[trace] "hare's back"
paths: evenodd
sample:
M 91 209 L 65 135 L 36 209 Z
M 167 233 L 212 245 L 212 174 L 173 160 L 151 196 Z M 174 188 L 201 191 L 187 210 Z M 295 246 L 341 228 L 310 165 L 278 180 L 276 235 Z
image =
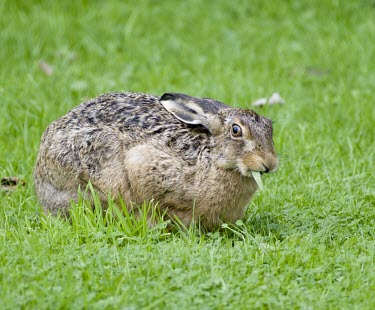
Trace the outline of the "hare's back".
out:
M 164 127 L 169 118 L 174 120 L 158 101 L 158 97 L 143 94 L 131 93 L 109 93 L 90 100 L 81 104 L 48 126 L 42 137 L 37 163 L 36 177 L 50 174 L 59 167 L 73 172 L 88 179 L 94 179 L 108 170 L 113 170 L 113 166 L 123 161 L 123 157 L 127 150 L 147 139 L 150 131 L 154 131 Z
M 100 127 L 104 126 L 115 129 L 121 132 L 126 132 L 138 130 L 138 132 L 153 128 L 158 125 L 173 122 L 176 120 L 166 111 L 160 103 L 158 97 L 146 94 L 125 92 L 127 93 L 112 93 L 104 94 L 81 104 L 57 121 L 65 128 L 96 127 Z

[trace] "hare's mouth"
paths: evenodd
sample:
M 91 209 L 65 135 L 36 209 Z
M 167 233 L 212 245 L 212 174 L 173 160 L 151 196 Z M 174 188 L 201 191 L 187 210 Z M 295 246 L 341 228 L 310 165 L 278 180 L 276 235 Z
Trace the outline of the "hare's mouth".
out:
M 245 165 L 238 165 L 238 168 L 243 176 L 251 178 L 253 178 L 257 184 L 259 189 L 263 189 L 262 176 L 263 173 L 267 171 L 260 171 L 249 169 L 250 168 L 243 166 Z
M 253 177 L 253 174 L 256 173 L 262 174 L 265 172 L 267 172 L 256 168 L 254 170 L 254 166 L 253 168 L 251 168 L 243 163 L 244 162 L 237 162 L 237 168 L 243 176 L 248 177 Z

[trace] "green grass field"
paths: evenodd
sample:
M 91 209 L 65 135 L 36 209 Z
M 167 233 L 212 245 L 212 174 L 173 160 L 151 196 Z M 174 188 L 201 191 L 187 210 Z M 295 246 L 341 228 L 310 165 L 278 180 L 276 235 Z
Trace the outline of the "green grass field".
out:
M 27 182 L 11 193 L 0 192 L 0 309 L 373 309 L 375 305 L 375 41 L 375 2 L 368 0 L 349 1 L 329 0 L 307 1 L 189 1 L 0 1 L 0 178 L 14 176 Z M 81 207 L 75 210 L 72 222 L 45 216 L 37 202 L 33 187 L 33 169 L 41 135 L 48 124 L 84 100 L 106 92 L 129 90 L 160 95 L 166 92 L 181 92 L 200 97 L 212 97 L 234 106 L 249 107 L 254 100 L 279 92 L 287 104 L 255 109 L 275 121 L 274 139 L 281 163 L 277 173 L 264 176 L 265 189 L 257 194 L 242 222 L 218 232 L 203 234 L 198 231 L 167 233 L 161 225 L 150 231 L 144 224 L 125 217 L 119 221 L 93 213 L 84 214 Z

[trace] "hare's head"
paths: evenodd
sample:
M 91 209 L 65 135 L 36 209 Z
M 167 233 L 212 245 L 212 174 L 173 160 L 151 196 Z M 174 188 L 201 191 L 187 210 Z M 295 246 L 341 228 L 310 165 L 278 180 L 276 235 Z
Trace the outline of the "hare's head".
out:
M 200 99 L 181 94 L 166 93 L 159 99 L 164 108 L 171 113 L 182 122 L 193 125 L 202 126 L 208 130 L 214 142 L 214 146 L 212 150 L 213 155 L 217 156 L 217 164 L 228 169 L 238 170 L 243 176 L 251 176 L 251 171 L 266 172 L 271 172 L 276 170 L 278 165 L 277 155 L 275 153 L 272 137 L 272 121 L 259 115 L 252 110 L 231 108 L 223 103 L 210 99 Z

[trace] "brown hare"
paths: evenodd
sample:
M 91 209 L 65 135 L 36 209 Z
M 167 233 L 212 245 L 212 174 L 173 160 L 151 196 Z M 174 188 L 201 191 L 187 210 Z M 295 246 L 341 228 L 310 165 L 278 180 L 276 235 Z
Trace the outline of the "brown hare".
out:
M 195 98 L 183 94 L 167 93 L 159 97 L 146 94 L 126 92 L 105 94 L 81 104 L 50 125 L 43 134 L 34 174 L 36 193 L 43 208 L 53 214 L 61 213 L 67 215 L 71 202 L 78 199 L 78 187 L 85 188 L 90 180 L 99 195 L 103 205 L 107 204 L 109 191 L 115 199 L 123 198 L 129 210 L 151 199 L 158 202 L 158 208 L 172 218 L 177 217 L 184 225 L 189 226 L 192 221 L 199 221 L 204 230 L 211 230 L 218 227 L 224 222 L 232 223 L 242 217 L 251 198 L 258 187 L 253 175 L 276 170 L 278 163 L 272 138 L 272 122 L 251 110 L 232 108 L 216 100 Z

